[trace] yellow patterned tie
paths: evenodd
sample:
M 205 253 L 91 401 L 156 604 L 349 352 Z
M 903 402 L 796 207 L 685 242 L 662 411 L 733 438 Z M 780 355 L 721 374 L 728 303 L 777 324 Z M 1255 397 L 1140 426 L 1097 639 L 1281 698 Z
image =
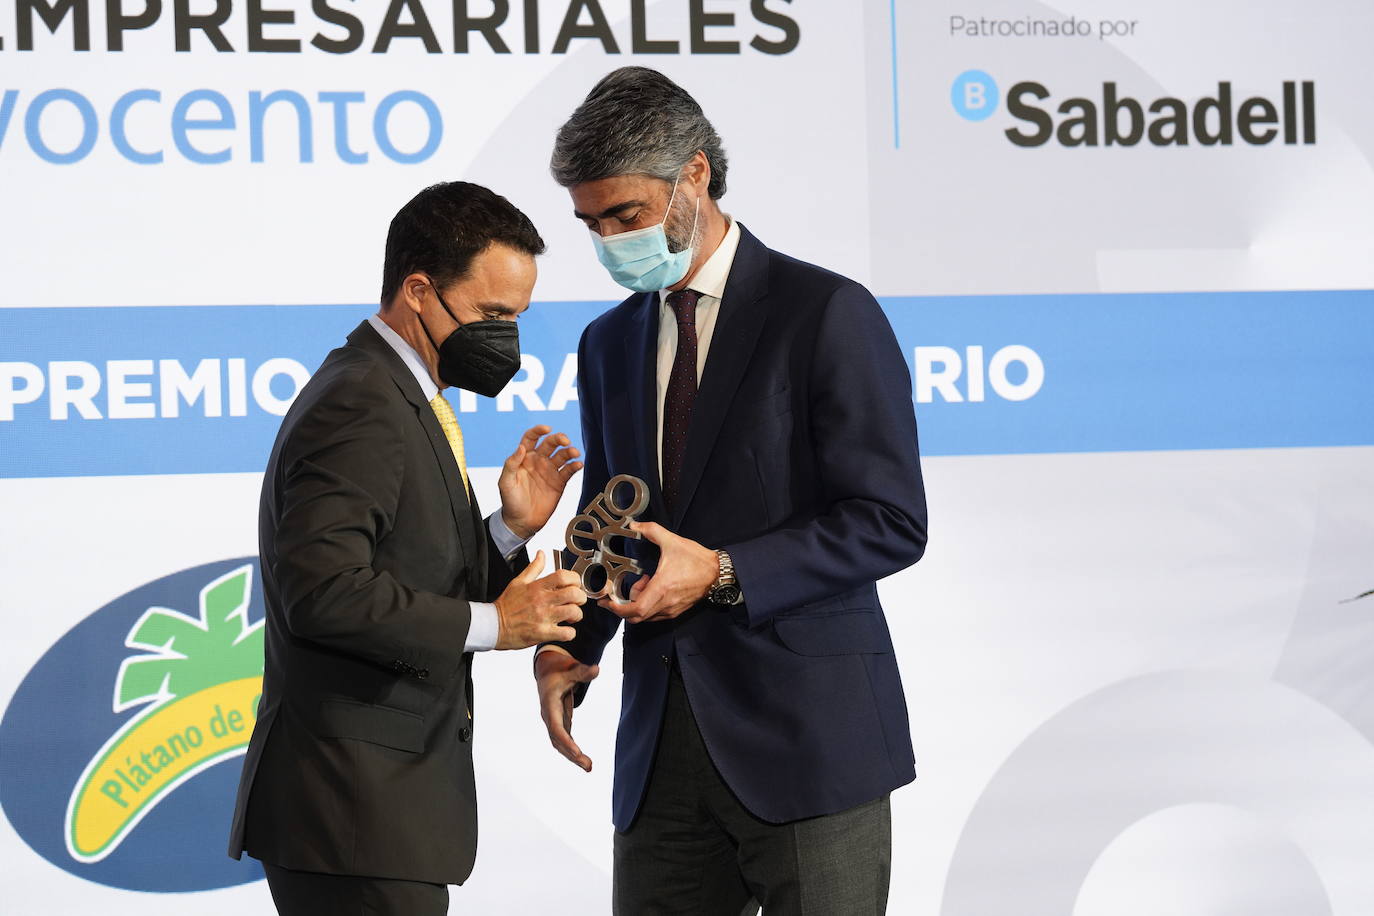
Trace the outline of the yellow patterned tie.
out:
M 466 490 L 471 496 L 462 431 L 455 414 L 448 400 L 440 392 L 429 402 L 439 422 L 456 460 Z

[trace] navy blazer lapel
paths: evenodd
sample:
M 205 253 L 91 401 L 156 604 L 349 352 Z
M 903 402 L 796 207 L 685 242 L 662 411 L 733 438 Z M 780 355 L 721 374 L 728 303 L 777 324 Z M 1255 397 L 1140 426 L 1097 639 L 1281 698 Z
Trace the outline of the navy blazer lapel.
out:
M 474 576 L 484 575 L 485 565 L 478 569 L 482 553 L 477 544 L 477 533 L 474 527 L 472 507 L 451 447 L 434 412 L 409 368 L 394 350 L 366 320 L 347 338 L 350 344 L 363 348 L 386 365 L 399 390 L 414 409 L 435 452 L 449 498 L 453 517 L 468 566 L 467 572 L 469 590 L 480 583 L 474 581 Z
M 672 517 L 672 526 L 675 530 L 680 526 L 719 434 L 727 412 L 746 370 L 764 324 L 767 312 L 762 300 L 767 287 L 767 248 L 741 225 L 741 236 L 720 306 L 707 358 L 693 408 L 679 486 L 680 495 Z
M 647 482 L 650 494 L 651 518 L 664 519 L 668 517 L 662 491 L 658 460 L 657 379 L 657 356 L 660 312 L 658 292 L 645 294 L 630 323 L 630 329 L 625 339 L 625 378 L 630 414 L 628 418 L 635 444 L 634 452 L 639 476 Z

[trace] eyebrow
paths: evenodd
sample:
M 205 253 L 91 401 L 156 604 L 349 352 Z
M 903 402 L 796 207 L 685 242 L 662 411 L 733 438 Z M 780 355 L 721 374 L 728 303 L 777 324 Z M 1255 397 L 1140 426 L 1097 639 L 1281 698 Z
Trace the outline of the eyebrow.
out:
M 593 216 L 574 209 L 574 216 L 579 219 L 586 219 L 591 218 L 602 219 L 616 216 L 628 209 L 646 206 L 646 202 L 637 200 L 632 200 L 617 204 Z
M 480 312 L 493 312 L 505 315 L 519 315 L 528 308 L 528 304 L 520 308 L 514 307 L 502 302 L 493 301 L 480 303 L 477 306 Z

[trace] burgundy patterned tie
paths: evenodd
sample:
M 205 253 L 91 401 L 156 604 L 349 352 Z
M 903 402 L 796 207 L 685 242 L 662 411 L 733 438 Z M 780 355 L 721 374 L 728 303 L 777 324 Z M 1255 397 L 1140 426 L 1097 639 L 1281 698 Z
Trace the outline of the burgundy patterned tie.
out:
M 675 313 L 678 331 L 676 353 L 666 389 L 663 414 L 662 445 L 662 478 L 665 501 L 671 512 L 678 496 L 678 487 L 692 411 L 697 390 L 697 376 L 698 346 L 695 308 L 701 293 L 687 289 L 669 293 L 666 301 Z

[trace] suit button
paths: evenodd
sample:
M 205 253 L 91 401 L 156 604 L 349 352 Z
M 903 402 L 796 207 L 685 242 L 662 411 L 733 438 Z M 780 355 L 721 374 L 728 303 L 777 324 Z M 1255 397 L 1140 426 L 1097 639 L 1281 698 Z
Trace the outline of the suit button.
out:
M 671 666 L 671 658 L 667 655 L 663 655 L 661 658 L 661 662 L 666 666 Z
M 423 668 L 416 672 L 416 677 L 420 679 L 426 679 L 429 675 L 430 671 L 426 668 Z
M 461 742 L 467 742 L 471 739 L 472 731 L 471 727 L 465 726 L 459 729 L 459 737 Z

